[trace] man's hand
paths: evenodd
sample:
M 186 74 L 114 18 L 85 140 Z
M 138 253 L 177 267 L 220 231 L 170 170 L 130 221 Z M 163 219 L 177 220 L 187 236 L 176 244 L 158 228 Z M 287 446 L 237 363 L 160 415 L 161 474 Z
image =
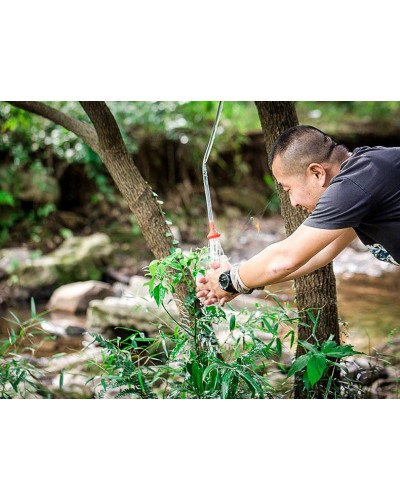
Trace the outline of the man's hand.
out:
M 196 290 L 197 296 L 204 306 L 212 305 L 218 303 L 222 306 L 240 294 L 233 294 L 223 291 L 219 285 L 219 277 L 221 273 L 232 268 L 228 261 L 224 259 L 222 263 L 212 263 L 211 265 L 212 269 L 208 270 L 204 277 L 199 278 Z

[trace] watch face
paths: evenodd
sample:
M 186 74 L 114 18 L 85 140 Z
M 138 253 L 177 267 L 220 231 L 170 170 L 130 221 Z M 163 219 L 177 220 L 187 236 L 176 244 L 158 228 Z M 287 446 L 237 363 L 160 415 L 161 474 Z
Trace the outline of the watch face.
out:
M 230 278 L 228 274 L 224 272 L 219 277 L 219 282 L 220 286 L 223 290 L 227 290 L 230 284 Z

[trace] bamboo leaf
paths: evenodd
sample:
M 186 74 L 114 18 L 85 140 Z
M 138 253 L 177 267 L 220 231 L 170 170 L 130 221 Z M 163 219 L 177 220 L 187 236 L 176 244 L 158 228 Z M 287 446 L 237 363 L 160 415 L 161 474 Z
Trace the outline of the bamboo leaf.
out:
M 31 314 L 33 318 L 36 317 L 36 309 L 34 297 L 31 297 L 30 305 L 31 307 Z
M 140 369 L 138 369 L 137 372 L 137 374 L 140 386 L 144 394 L 146 391 L 143 380 L 142 374 Z
M 237 370 L 240 376 L 247 384 L 252 392 L 253 396 L 254 396 L 256 392 L 262 398 L 265 396 L 261 387 L 256 380 L 247 373 L 242 371 Z
M 59 389 L 62 390 L 64 380 L 64 376 L 65 368 L 61 369 L 59 381 Z
M 223 376 L 222 378 L 221 393 L 222 399 L 227 399 L 228 391 L 229 393 L 229 388 L 230 380 L 232 373 L 230 370 L 227 370 Z

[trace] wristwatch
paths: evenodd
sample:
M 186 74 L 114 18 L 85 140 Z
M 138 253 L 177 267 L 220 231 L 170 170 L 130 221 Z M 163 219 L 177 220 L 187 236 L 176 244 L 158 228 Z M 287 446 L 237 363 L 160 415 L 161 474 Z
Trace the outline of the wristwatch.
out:
M 231 280 L 230 271 L 228 270 L 229 271 L 222 272 L 220 276 L 219 277 L 219 285 L 221 289 L 229 293 L 234 294 L 238 293 L 238 292 L 234 287 Z

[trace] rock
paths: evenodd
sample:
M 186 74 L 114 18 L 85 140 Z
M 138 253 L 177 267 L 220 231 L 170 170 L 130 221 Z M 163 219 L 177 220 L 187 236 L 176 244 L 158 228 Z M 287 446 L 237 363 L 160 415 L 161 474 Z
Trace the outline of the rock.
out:
M 75 281 L 88 280 L 95 280 L 101 277 L 105 262 L 112 252 L 112 246 L 107 235 L 100 233 L 96 233 L 86 237 L 71 237 L 64 241 L 54 252 L 22 264 L 15 272 L 18 286 L 32 290 L 40 287 L 61 285 Z
M 112 284 L 112 288 L 113 296 L 117 297 L 121 297 L 126 293 L 130 290 L 129 289 L 128 285 L 118 282 L 116 282 Z
M 71 325 L 69 319 L 62 320 L 58 320 L 50 321 L 46 320 L 41 322 L 40 325 L 41 329 L 48 333 L 59 337 L 63 336 L 78 337 L 82 337 L 86 330 L 86 329 L 80 326 L 76 325 Z
M 61 286 L 54 291 L 48 303 L 47 307 L 54 310 L 65 311 L 74 314 L 74 313 L 85 312 L 90 301 L 96 299 L 100 300 L 113 295 L 112 287 L 109 284 L 94 280 L 89 280 L 87 281 L 77 282 Z
M 129 288 L 127 292 L 129 294 L 135 296 L 145 297 L 149 296 L 149 291 L 148 287 L 144 286 L 145 283 L 149 281 L 149 278 L 138 275 L 136 275 L 131 277 L 129 281 Z
M 130 280 L 130 277 L 123 273 L 114 269 L 113 267 L 109 266 L 106 267 L 105 273 L 106 277 L 113 282 L 117 282 L 122 283 L 128 285 Z
M 31 252 L 27 248 L 21 247 L 14 247 L 0 250 L 0 269 L 3 273 L 8 275 L 12 273 L 22 265 L 31 259 Z
M 64 327 L 60 325 L 58 325 L 49 321 L 42 321 L 40 324 L 41 329 L 48 333 L 52 335 L 61 336 L 66 334 L 66 331 Z
M 86 329 L 79 326 L 74 326 L 70 325 L 72 326 L 67 326 L 66 330 L 66 334 L 69 336 L 74 337 L 81 337 L 86 331 Z
M 376 361 L 371 361 L 371 358 L 363 357 L 361 356 L 353 359 L 350 359 L 344 363 L 346 370 L 345 378 L 355 381 L 365 386 L 369 386 L 373 384 L 377 379 L 383 379 L 388 378 L 388 374 L 386 368 L 376 363 Z
M 170 317 L 162 308 L 158 308 L 153 299 L 137 296 L 137 297 L 133 296 L 120 298 L 114 297 L 108 297 L 103 300 L 92 300 L 89 304 L 87 311 L 87 329 L 90 334 L 95 333 L 106 335 L 116 327 L 128 328 L 140 331 L 146 333 L 150 336 L 157 335 L 159 331 L 158 325 L 161 324 L 164 331 L 173 331 L 174 326 Z M 178 310 L 175 304 L 171 303 L 168 307 L 168 311 L 174 318 L 178 319 Z

